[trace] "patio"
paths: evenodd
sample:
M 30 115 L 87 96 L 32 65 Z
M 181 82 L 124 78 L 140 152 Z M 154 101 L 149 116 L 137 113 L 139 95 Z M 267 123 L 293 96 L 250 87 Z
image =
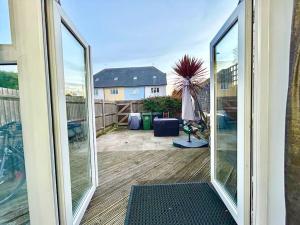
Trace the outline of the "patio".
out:
M 210 181 L 210 157 L 208 148 L 194 149 L 179 149 L 172 146 L 172 137 L 153 137 L 153 131 L 133 131 L 122 129 L 99 137 L 97 140 L 99 180 L 100 185 L 97 189 L 87 210 L 81 223 L 85 225 L 94 225 L 123 224 L 125 217 L 130 189 L 132 185 L 138 184 L 179 183 L 201 181 Z

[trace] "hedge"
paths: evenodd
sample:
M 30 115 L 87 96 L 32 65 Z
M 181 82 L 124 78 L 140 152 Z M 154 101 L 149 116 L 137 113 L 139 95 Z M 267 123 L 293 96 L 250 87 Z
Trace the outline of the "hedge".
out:
M 179 114 L 181 111 L 181 100 L 168 96 L 164 96 L 162 97 L 153 97 L 145 99 L 143 101 L 144 110 L 148 112 L 169 112 L 170 116 L 172 117 Z

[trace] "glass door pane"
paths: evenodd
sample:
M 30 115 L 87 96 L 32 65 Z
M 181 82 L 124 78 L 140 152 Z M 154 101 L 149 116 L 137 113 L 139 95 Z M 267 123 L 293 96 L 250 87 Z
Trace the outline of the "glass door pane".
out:
M 0 224 L 29 224 L 29 219 L 26 178 L 22 132 L 22 125 L 20 115 L 20 99 L 19 94 L 18 73 L 16 65 L 0 65 Z
M 11 36 L 10 21 L 9 8 L 9 4 L 8 0 L 0 0 L 0 44 L 11 44 Z
M 63 24 L 61 25 L 63 53 L 64 75 L 64 81 L 66 101 L 67 119 L 67 123 L 69 147 L 71 182 L 72 204 L 73 215 L 76 213 L 87 193 L 92 187 L 91 156 L 90 136 L 89 129 L 88 116 L 89 110 L 88 112 L 87 85 L 88 85 L 86 68 L 85 49 L 70 31 Z
M 238 23 L 236 23 L 215 46 L 215 116 L 215 177 L 217 181 L 225 190 L 234 203 L 237 204 L 237 111 L 238 103 L 237 99 L 238 81 Z

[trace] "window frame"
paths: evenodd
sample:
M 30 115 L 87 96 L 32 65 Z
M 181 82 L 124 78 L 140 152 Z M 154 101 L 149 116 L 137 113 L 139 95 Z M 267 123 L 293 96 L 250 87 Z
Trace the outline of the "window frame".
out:
M 238 128 L 239 132 L 237 138 L 238 138 L 237 169 L 237 204 L 236 206 L 226 192 L 216 179 L 215 166 L 215 132 L 216 128 L 215 115 L 210 117 L 211 125 L 211 181 L 217 192 L 235 220 L 239 224 L 249 225 L 251 218 L 250 212 L 251 206 L 251 181 L 250 179 L 251 173 L 250 169 L 251 165 L 251 101 L 252 95 L 251 90 L 252 54 L 252 0 L 245 0 L 240 2 L 237 7 L 212 41 L 210 45 L 211 66 L 210 69 L 211 74 L 210 78 L 211 80 L 210 85 L 211 111 L 213 114 L 216 112 L 215 87 L 217 80 L 215 72 L 215 47 L 219 42 L 238 21 L 239 28 L 239 35 L 238 39 L 239 43 L 239 60 L 238 71 L 242 71 L 244 75 L 239 77 L 238 96 Z
M 90 47 L 83 37 L 79 33 L 74 25 L 57 2 L 53 0 L 48 2 L 46 11 L 50 14 L 48 23 L 50 24 L 49 29 L 50 42 L 49 42 L 51 65 L 50 63 L 52 97 L 53 109 L 55 117 L 53 118 L 54 123 L 56 150 L 56 164 L 58 176 L 58 191 L 60 210 L 59 209 L 61 223 L 68 225 L 79 224 L 98 184 L 98 173 L 95 128 L 94 97 L 94 92 L 91 90 L 94 88 L 90 62 Z M 68 140 L 68 134 L 67 127 L 64 126 L 67 120 L 65 102 L 65 92 L 60 90 L 65 90 L 63 60 L 62 48 L 63 50 L 62 41 L 61 28 L 62 24 L 71 32 L 74 37 L 85 49 L 85 58 L 87 87 L 87 97 L 89 116 L 88 114 L 88 119 L 90 134 L 91 162 L 92 182 L 92 187 L 85 195 L 84 199 L 82 202 L 75 215 L 73 217 L 72 208 L 71 182 L 70 175 L 70 166 Z
M 150 92 L 151 90 L 151 94 L 158 94 L 160 92 L 159 87 L 151 87 Z
M 18 69 L 20 104 L 20 110 L 22 126 L 25 165 L 26 169 L 27 191 L 30 220 L 30 224 L 36 225 L 41 224 L 48 225 L 59 224 L 56 185 L 56 180 L 54 158 L 54 148 L 52 128 L 52 117 L 49 80 L 48 61 L 46 46 L 45 23 L 44 0 L 21 1 L 15 0 L 9 0 L 10 22 L 12 44 L 0 44 L 0 64 L 16 64 Z M 29 134 L 29 130 L 34 130 L 38 136 Z M 33 117 L 35 122 L 31 123 Z M 30 26 L 30 32 L 27 31 Z
M 118 88 L 111 88 L 110 90 L 110 94 L 113 95 L 118 95 L 119 93 L 118 92 Z

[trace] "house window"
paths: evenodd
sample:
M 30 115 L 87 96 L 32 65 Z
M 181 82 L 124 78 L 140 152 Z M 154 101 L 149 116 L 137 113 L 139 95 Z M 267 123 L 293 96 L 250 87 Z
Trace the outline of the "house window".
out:
M 151 93 L 154 94 L 159 93 L 159 88 L 157 87 L 153 87 L 155 88 L 151 88 Z
M 97 96 L 98 94 L 98 89 L 94 89 L 94 95 Z
M 117 81 L 118 79 L 118 77 L 114 77 L 114 81 Z
M 155 75 L 154 74 L 153 79 L 156 79 L 158 77 Z
M 110 89 L 111 94 L 114 95 L 118 95 L 118 89 L 114 88 L 112 89 Z
M 137 76 L 134 76 L 133 79 L 136 80 L 137 80 Z

